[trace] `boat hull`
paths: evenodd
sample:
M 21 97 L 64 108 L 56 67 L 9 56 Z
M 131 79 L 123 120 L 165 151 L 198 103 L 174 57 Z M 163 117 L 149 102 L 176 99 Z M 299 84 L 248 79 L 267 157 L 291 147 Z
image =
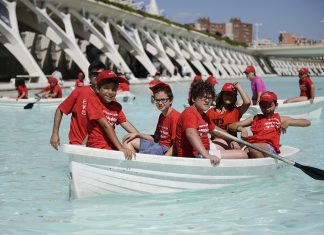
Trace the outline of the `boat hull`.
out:
M 243 181 L 259 177 L 269 176 L 273 174 L 280 168 L 284 167 L 286 164 L 271 158 L 255 159 L 235 159 L 222 160 L 218 166 L 212 166 L 208 159 L 185 158 L 160 156 L 143 154 L 137 154 L 136 159 L 131 161 L 125 160 L 124 156 L 122 152 L 97 149 L 73 145 L 64 145 L 64 152 L 69 154 L 70 158 L 71 186 L 70 184 L 71 195 L 75 198 L 79 198 L 105 194 L 134 194 L 132 195 L 145 194 L 176 193 L 186 190 L 213 189 L 222 188 Z M 284 146 L 282 149 L 282 156 L 292 159 L 299 150 L 295 148 Z
M 278 100 L 278 106 L 277 111 L 280 115 L 285 116 L 289 116 L 295 118 L 319 119 L 321 118 L 323 106 L 324 104 L 324 97 L 316 97 L 313 103 L 312 104 L 308 101 L 299 102 L 293 103 L 283 104 L 283 100 Z M 254 106 L 250 106 L 247 112 L 251 115 L 255 115 L 259 113 L 261 113 L 260 107 L 257 105 L 252 105 Z
M 0 97 L 0 107 L 15 108 L 22 108 L 29 103 L 33 103 L 37 101 L 37 99 L 33 98 L 23 99 L 19 99 L 18 101 L 15 99 L 6 97 L 2 97 L 1 99 Z M 42 99 L 35 103 L 33 107 L 43 107 L 52 108 L 52 107 L 56 108 L 65 98 L 57 98 L 55 99 Z

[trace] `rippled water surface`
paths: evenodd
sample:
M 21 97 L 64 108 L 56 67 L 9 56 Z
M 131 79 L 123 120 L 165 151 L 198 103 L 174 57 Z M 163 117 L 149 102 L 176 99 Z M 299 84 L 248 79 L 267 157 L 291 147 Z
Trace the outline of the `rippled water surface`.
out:
M 49 145 L 54 109 L 36 107 L 31 110 L 0 108 L 1 119 L 0 128 L 0 234 L 26 235 L 45 234 L 82 234 L 86 235 L 109 234 L 323 234 L 324 226 L 324 182 L 314 180 L 295 167 L 287 167 L 287 172 L 282 172 L 275 177 L 259 179 L 216 190 L 195 191 L 173 194 L 137 196 L 106 196 L 68 201 L 68 157 L 60 151 L 53 150 Z M 313 122 L 310 128 L 297 128 L 289 127 L 288 132 L 282 139 L 282 143 L 300 148 L 297 162 L 324 169 L 324 148 L 323 141 L 324 125 L 323 119 Z M 135 102 L 123 106 L 128 119 L 142 132 L 153 133 L 159 112 L 150 104 L 148 84 L 132 86 L 132 92 L 137 96 Z M 268 89 L 276 91 L 282 99 L 298 95 L 297 78 L 273 78 L 265 79 Z M 175 95 L 174 107 L 181 111 L 187 97 L 189 83 L 172 83 Z M 61 142 L 66 144 L 70 117 L 64 116 L 61 129 Z M 324 78 L 312 78 L 316 86 L 316 94 L 324 97 Z M 250 95 L 249 81 L 245 80 L 240 81 Z M 118 136 L 121 137 L 126 133 L 117 126 Z M 226 81 L 220 81 L 219 88 Z

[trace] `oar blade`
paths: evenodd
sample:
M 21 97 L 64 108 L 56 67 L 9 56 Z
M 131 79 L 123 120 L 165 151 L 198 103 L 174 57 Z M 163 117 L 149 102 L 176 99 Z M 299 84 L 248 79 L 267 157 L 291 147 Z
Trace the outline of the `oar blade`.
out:
M 32 109 L 32 108 L 34 104 L 35 103 L 29 103 L 23 107 L 25 108 L 23 109 Z
M 296 162 L 295 162 L 294 166 L 300 169 L 305 173 L 314 179 L 319 180 L 324 180 L 324 170 L 313 167 L 307 166 L 302 165 Z

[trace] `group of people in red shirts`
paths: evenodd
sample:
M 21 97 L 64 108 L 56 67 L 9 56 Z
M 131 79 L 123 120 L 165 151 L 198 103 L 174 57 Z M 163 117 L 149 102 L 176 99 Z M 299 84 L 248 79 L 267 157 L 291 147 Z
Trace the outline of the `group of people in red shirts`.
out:
M 276 94 L 269 91 L 263 91 L 258 100 L 262 113 L 244 120 L 239 121 L 252 103 L 239 82 L 224 84 L 216 98 L 215 87 L 217 83 L 216 78 L 212 76 L 204 81 L 201 77 L 196 77 L 190 88 L 188 101 L 190 106 L 180 113 L 171 106 L 174 98 L 171 86 L 155 78 L 149 88 L 152 93 L 152 100 L 156 107 L 161 113 L 157 122 L 154 134 L 147 134 L 139 132 L 126 117 L 121 105 L 115 99 L 120 84 L 124 82 L 124 78 L 105 68 L 103 64 L 97 61 L 91 64 L 88 71 L 91 85 L 77 88 L 59 105 L 55 113 L 53 129 L 50 143 L 56 150 L 60 145 L 59 129 L 63 114 L 72 114 L 70 125 L 69 140 L 71 144 L 84 144 L 89 147 L 122 151 L 127 159 L 132 159 L 137 152 L 158 155 L 207 158 L 214 165 L 218 164 L 222 158 L 243 158 L 266 157 L 263 153 L 250 148 L 243 150 L 241 145 L 219 134 L 219 131 L 228 132 L 235 136 L 238 132 L 242 132 L 242 136 L 252 143 L 272 152 L 279 153 L 280 139 L 280 134 L 285 133 L 288 126 L 309 126 L 310 122 L 305 119 L 296 119 L 278 115 L 275 111 L 278 104 Z M 116 136 L 115 128 L 119 123 L 128 133 L 121 142 Z M 251 126 L 252 136 L 248 136 L 246 127 Z M 240 106 L 237 106 L 238 94 L 240 94 L 242 100 Z M 216 105 L 211 106 L 214 100 Z M 158 72 L 155 76 L 159 76 Z

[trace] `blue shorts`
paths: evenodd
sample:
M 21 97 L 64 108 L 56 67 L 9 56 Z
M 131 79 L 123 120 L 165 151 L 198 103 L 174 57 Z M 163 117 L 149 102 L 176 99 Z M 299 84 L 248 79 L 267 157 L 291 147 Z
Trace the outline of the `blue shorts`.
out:
M 268 148 L 268 151 L 272 153 L 277 154 L 277 153 L 273 146 L 269 144 L 267 144 Z
M 163 155 L 170 149 L 166 147 L 155 142 L 151 140 L 142 139 L 141 137 L 140 142 L 140 146 L 139 153 L 148 154 L 159 155 Z

